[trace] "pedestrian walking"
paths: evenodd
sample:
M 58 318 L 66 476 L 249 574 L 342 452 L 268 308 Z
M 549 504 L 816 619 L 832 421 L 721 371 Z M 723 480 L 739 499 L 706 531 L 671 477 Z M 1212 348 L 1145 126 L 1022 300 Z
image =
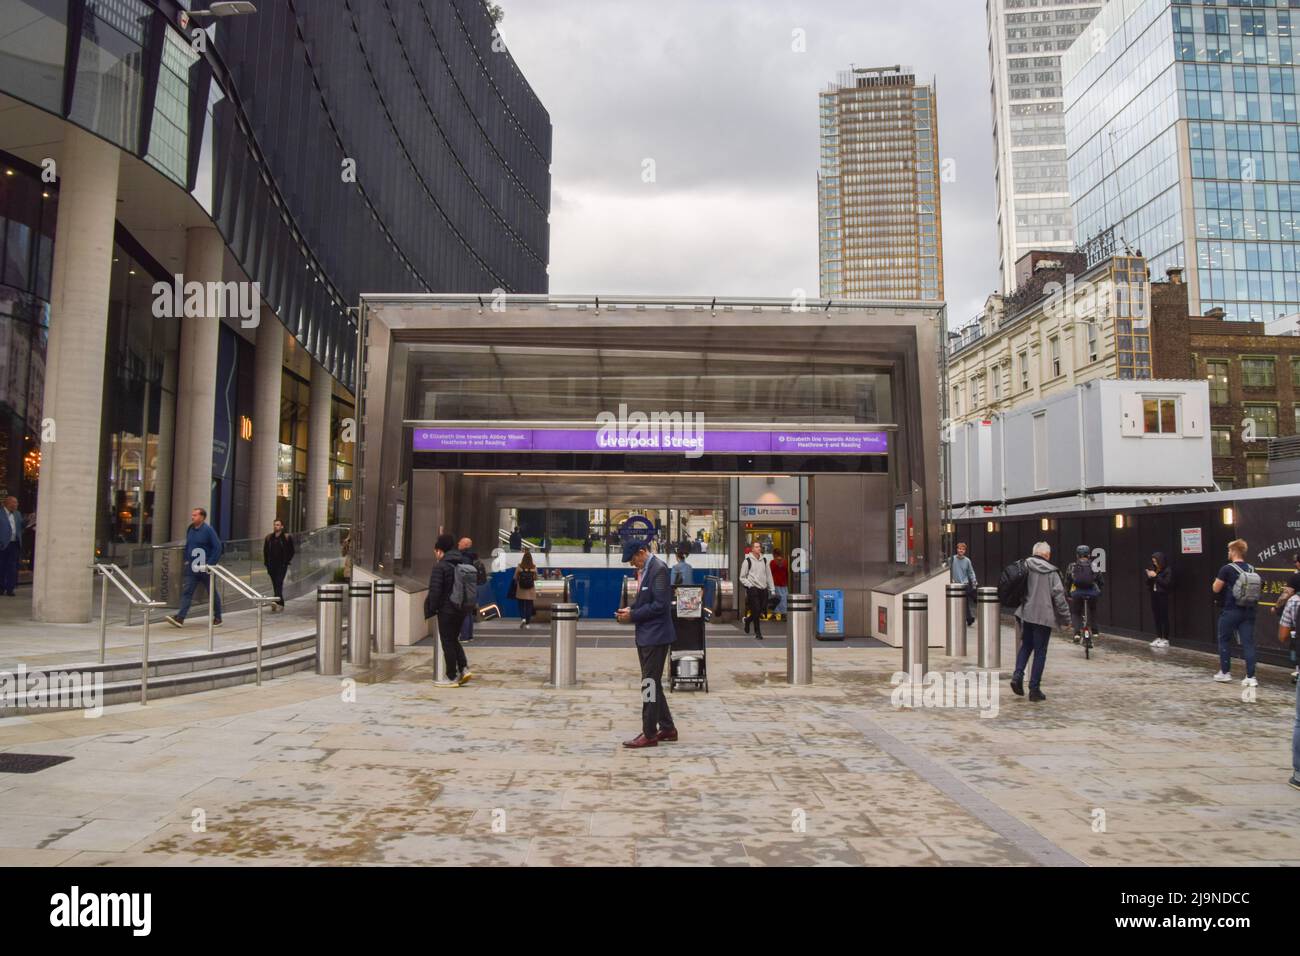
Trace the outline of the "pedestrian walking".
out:
M 530 552 L 525 552 L 515 570 L 507 596 L 517 601 L 521 617 L 520 630 L 527 630 L 535 612 L 534 603 L 536 596 L 536 587 L 537 569 Z
M 1031 556 L 1024 562 L 1028 579 L 1025 597 L 1014 614 L 1020 626 L 1020 637 L 1015 669 L 1009 685 L 1017 696 L 1024 696 L 1024 674 L 1032 654 L 1033 662 L 1029 685 L 1029 700 L 1035 702 L 1047 700 L 1040 689 L 1048 646 L 1054 625 L 1066 626 L 1071 623 L 1071 612 L 1065 596 L 1065 588 L 1058 569 L 1050 562 L 1051 548 L 1046 541 L 1035 543 Z
M 787 609 L 789 566 L 781 548 L 774 548 L 772 561 L 769 566 L 775 592 L 777 597 L 774 609 L 774 616 L 777 621 L 785 621 Z
M 959 542 L 956 546 L 956 554 L 952 559 L 950 571 L 952 583 L 964 585 L 964 592 L 966 622 L 968 626 L 975 622 L 974 607 L 974 600 L 978 583 L 972 562 L 967 555 L 967 543 Z
M 746 616 L 744 620 L 744 631 L 748 635 L 751 621 L 754 626 L 755 639 L 762 640 L 761 627 L 762 616 L 769 604 L 769 595 L 775 593 L 771 571 L 764 557 L 761 544 L 756 540 L 742 562 L 739 582 L 746 592 Z
M 434 545 L 435 563 L 431 571 L 429 585 L 424 604 L 425 620 L 436 619 L 439 639 L 443 650 L 447 680 L 462 685 L 472 677 L 464 651 L 459 639 L 460 629 L 464 611 L 464 579 L 458 575 L 458 567 L 463 564 L 463 556 L 456 546 L 456 540 L 452 535 L 444 533 L 438 536 Z M 475 569 L 469 565 L 471 578 Z M 435 672 L 434 681 L 439 678 Z
M 1262 591 L 1262 579 L 1258 573 L 1245 559 L 1248 549 L 1247 541 L 1237 539 L 1229 543 L 1227 550 L 1229 562 L 1220 569 L 1212 586 L 1213 593 L 1220 596 L 1223 603 L 1217 626 L 1217 636 L 1220 662 L 1219 671 L 1213 676 L 1216 682 L 1231 682 L 1231 642 L 1234 633 L 1241 643 L 1246 666 L 1246 675 L 1242 682 L 1243 686 L 1256 687 L 1256 649 L 1254 635 L 1256 612 Z
M 265 537 L 263 550 L 264 564 L 271 580 L 277 603 L 271 606 L 276 611 L 282 611 L 285 605 L 283 594 L 283 586 L 286 575 L 295 553 L 294 539 L 285 531 L 283 522 L 277 518 L 273 523 L 273 531 Z
M 17 582 L 19 562 L 22 550 L 24 527 L 24 517 L 18 509 L 18 499 L 12 495 L 5 498 L 3 502 L 3 515 L 0 515 L 0 594 L 7 596 L 14 596 Z
M 205 569 L 207 565 L 214 565 L 218 563 L 222 554 L 223 546 L 216 532 L 207 522 L 207 511 L 201 507 L 191 510 L 191 524 L 187 527 L 183 557 L 183 575 L 181 601 L 177 614 L 166 616 L 166 620 L 175 627 L 182 628 L 189 612 L 195 591 L 201 586 L 208 589 L 214 627 L 223 625 L 219 590 L 211 583 L 211 576 Z
M 1145 571 L 1146 587 L 1150 593 L 1152 611 L 1157 634 L 1150 646 L 1154 648 L 1170 646 L 1170 617 L 1169 613 L 1170 593 L 1173 587 L 1173 574 L 1162 552 L 1154 552 L 1151 556 L 1151 564 Z
M 1296 629 L 1300 622 L 1300 593 L 1296 593 L 1289 598 L 1284 607 L 1279 625 L 1279 640 L 1285 646 L 1292 648 L 1293 654 L 1296 643 Z M 1293 789 L 1300 790 L 1300 688 L 1297 688 L 1296 711 L 1293 727 L 1292 750 L 1293 772 L 1288 782 Z
M 466 565 L 474 569 L 474 583 L 472 595 L 472 603 L 464 607 L 463 620 L 460 631 L 460 642 L 467 643 L 474 641 L 473 629 L 478 615 L 478 608 L 484 605 L 484 597 L 483 590 L 487 583 L 487 570 L 474 552 L 472 539 L 464 536 L 457 545 Z
M 621 608 L 615 614 L 620 623 L 633 623 L 641 673 L 642 731 L 636 738 L 624 742 L 623 746 L 632 749 L 655 746 L 660 742 L 676 742 L 678 735 L 662 686 L 662 675 L 676 634 L 672 618 L 672 595 L 667 564 L 652 555 L 644 541 L 630 541 L 623 547 L 622 560 L 637 569 L 635 597 L 629 606 Z
M 694 585 L 694 568 L 690 565 L 686 548 L 679 546 L 676 552 L 677 562 L 672 569 L 671 584 L 689 586 Z

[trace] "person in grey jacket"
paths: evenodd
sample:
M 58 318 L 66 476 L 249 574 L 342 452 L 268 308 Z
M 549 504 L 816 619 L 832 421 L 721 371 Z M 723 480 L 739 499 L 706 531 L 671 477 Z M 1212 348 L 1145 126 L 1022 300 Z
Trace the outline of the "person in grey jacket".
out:
M 1053 625 L 1068 626 L 1070 622 L 1070 610 L 1066 599 L 1064 583 L 1057 568 L 1050 563 L 1051 549 L 1047 542 L 1037 542 L 1033 548 L 1033 555 L 1025 561 L 1028 574 L 1028 585 L 1025 598 L 1014 614 L 1020 624 L 1021 632 L 1015 670 L 1010 682 L 1011 690 L 1020 697 L 1024 695 L 1023 677 L 1031 652 L 1034 658 L 1030 681 L 1029 701 L 1042 701 L 1046 699 L 1040 688 L 1048 645 Z

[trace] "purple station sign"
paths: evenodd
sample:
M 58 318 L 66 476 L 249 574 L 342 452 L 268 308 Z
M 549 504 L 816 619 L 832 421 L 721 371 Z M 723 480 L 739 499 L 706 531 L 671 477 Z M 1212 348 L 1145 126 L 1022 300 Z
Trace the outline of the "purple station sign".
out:
M 861 455 L 888 454 L 888 436 L 887 432 L 861 432 L 826 429 L 794 431 L 710 430 L 699 432 L 668 433 L 651 430 L 621 434 L 598 428 L 568 429 L 515 429 L 438 427 L 414 429 L 414 452 L 530 452 L 619 453 L 720 454 Z

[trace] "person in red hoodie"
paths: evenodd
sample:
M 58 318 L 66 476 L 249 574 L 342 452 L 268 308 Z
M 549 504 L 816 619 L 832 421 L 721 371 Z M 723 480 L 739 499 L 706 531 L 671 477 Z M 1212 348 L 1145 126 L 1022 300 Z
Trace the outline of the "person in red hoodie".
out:
M 777 548 L 773 552 L 773 558 L 770 566 L 773 583 L 778 599 L 775 609 L 775 620 L 784 621 L 786 616 L 787 608 L 789 567 L 781 549 Z

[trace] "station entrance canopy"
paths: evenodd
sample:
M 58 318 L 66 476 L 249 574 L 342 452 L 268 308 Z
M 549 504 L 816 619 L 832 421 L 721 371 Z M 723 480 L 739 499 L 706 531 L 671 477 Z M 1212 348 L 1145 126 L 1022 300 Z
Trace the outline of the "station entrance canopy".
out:
M 413 588 L 422 586 L 432 562 L 432 542 L 440 530 L 472 536 L 482 554 L 491 553 L 521 517 L 538 511 L 586 514 L 584 529 L 566 514 L 550 518 L 540 535 L 574 549 L 565 568 L 598 563 L 591 541 L 629 514 L 653 515 L 666 541 L 693 536 L 715 543 L 704 563 L 722 579 L 730 577 L 749 539 L 801 548 L 811 559 L 806 577 L 790 587 L 845 589 L 846 626 L 863 630 L 869 587 L 901 573 L 926 573 L 939 556 L 940 499 L 938 350 L 942 325 L 942 304 L 838 302 L 799 312 L 784 301 L 510 296 L 503 302 L 469 296 L 374 296 L 362 298 L 360 352 L 364 377 L 359 406 L 357 523 L 352 536 L 355 565 Z

